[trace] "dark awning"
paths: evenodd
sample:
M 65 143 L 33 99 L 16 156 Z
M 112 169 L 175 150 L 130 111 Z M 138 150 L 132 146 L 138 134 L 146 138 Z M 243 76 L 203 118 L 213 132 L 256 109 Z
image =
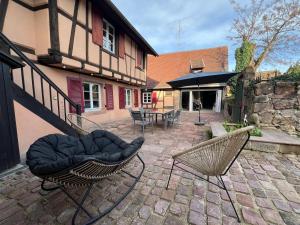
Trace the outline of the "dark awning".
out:
M 174 80 L 167 82 L 170 85 L 174 88 L 178 88 L 187 86 L 198 85 L 208 84 L 215 83 L 225 83 L 232 77 L 238 74 L 239 73 L 233 72 L 199 72 L 197 73 L 191 73 L 180 77 Z

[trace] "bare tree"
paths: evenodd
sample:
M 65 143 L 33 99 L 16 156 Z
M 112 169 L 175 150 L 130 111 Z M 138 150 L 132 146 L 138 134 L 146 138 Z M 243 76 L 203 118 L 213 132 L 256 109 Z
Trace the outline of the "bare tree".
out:
M 255 71 L 264 61 L 271 63 L 290 63 L 291 60 L 299 60 L 300 56 L 300 0 L 251 0 L 249 5 L 241 5 L 235 0 L 230 0 L 237 14 L 237 17 L 234 21 L 232 27 L 232 34 L 230 38 L 241 44 L 245 39 L 254 44 L 254 50 L 253 57 L 250 64 L 254 67 Z

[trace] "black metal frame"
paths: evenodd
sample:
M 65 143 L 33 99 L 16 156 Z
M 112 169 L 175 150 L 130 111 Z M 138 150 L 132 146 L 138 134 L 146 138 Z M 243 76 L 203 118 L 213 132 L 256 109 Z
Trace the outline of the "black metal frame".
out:
M 214 176 L 217 178 L 218 182 L 219 183 L 215 183 L 209 180 L 209 176 L 206 177 L 206 179 L 200 176 L 199 175 L 185 169 L 180 166 L 178 166 L 178 164 L 182 164 L 188 167 L 188 165 L 187 165 L 175 160 L 174 158 L 170 173 L 166 189 L 168 189 L 172 173 L 174 169 L 174 166 L 197 177 L 198 178 L 218 187 L 223 190 L 225 190 L 228 197 L 236 215 L 238 222 L 240 223 L 241 221 L 238 215 L 237 211 L 235 207 L 228 191 L 224 182 L 222 178 L 222 176 L 225 176 L 242 151 L 246 145 L 250 137 L 250 133 L 248 131 L 248 137 L 244 144 L 238 152 L 234 158 L 226 169 L 221 175 L 217 176 Z
M 93 186 L 98 181 L 91 180 L 90 184 L 88 184 L 86 190 L 83 194 L 80 201 L 77 201 L 66 189 L 63 185 L 59 185 L 54 187 L 45 187 L 45 182 L 49 180 L 43 179 L 41 186 L 42 190 L 47 191 L 53 191 L 59 189 L 63 191 L 73 202 L 77 207 L 75 212 L 72 218 L 72 225 L 76 225 L 76 219 L 78 215 L 81 210 L 89 217 L 89 220 L 83 225 L 90 225 L 94 223 L 112 211 L 121 201 L 125 199 L 128 194 L 132 191 L 136 184 L 140 179 L 142 175 L 145 168 L 145 163 L 137 153 L 138 160 L 139 159 L 142 164 L 142 169 L 140 173 L 136 176 L 132 175 L 132 174 L 122 169 L 119 171 L 121 171 L 129 176 L 134 179 L 133 183 L 129 188 L 112 206 L 108 208 L 103 212 L 93 217 L 89 211 L 83 206 Z

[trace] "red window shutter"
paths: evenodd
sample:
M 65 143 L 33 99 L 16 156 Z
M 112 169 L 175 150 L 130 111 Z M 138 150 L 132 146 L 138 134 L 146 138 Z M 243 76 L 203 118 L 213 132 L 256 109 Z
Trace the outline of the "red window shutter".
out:
M 142 53 L 140 49 L 138 47 L 137 51 L 137 55 L 136 58 L 137 56 L 136 61 L 137 67 L 141 67 L 142 62 L 141 58 L 142 60 Z
M 82 79 L 78 78 L 72 78 L 68 77 L 67 79 L 68 93 L 69 98 L 74 102 L 81 105 L 81 109 L 83 113 L 84 111 L 84 105 L 83 92 Z M 76 109 L 74 107 L 70 106 L 70 112 L 72 113 L 76 113 Z
M 138 90 L 136 89 L 134 89 L 134 106 L 137 107 L 139 106 L 139 101 Z
M 123 87 L 119 87 L 119 107 L 120 109 L 124 109 L 126 104 L 125 101 L 125 88 Z
M 125 34 L 122 32 L 120 32 L 119 37 L 119 57 L 123 58 L 124 60 L 125 54 Z
M 98 44 L 96 45 L 102 46 L 103 44 L 103 19 L 101 11 L 98 5 L 97 5 L 95 0 L 94 0 L 92 6 L 92 39 L 93 43 Z
M 105 84 L 106 96 L 106 106 L 107 110 L 113 110 L 114 108 L 113 92 L 113 86 L 110 84 Z

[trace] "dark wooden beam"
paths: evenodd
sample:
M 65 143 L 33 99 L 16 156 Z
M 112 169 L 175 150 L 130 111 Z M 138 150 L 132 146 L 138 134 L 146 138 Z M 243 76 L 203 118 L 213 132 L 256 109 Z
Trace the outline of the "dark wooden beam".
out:
M 11 58 L 6 59 L 5 54 L 1 54 L 0 65 L 0 141 L 1 145 L 0 152 L 0 172 L 11 168 L 20 162 L 20 158 L 18 142 L 18 138 L 16 124 L 14 108 L 13 97 L 12 83 L 10 71 L 12 67 L 19 66 L 23 66 L 18 62 Z
M 73 18 L 73 17 L 63 10 L 64 9 L 58 8 L 58 13 L 70 20 L 74 19 Z M 80 26 L 81 27 L 84 29 L 88 29 L 89 33 L 92 33 L 92 29 L 88 28 L 88 25 L 86 25 L 82 23 L 79 21 L 78 20 L 76 25 Z
M 49 22 L 50 34 L 51 50 L 59 52 L 60 50 L 59 34 L 58 27 L 58 13 L 57 0 L 49 0 Z
M 89 20 L 89 3 L 90 5 L 89 1 L 86 1 L 86 29 L 85 27 L 86 35 L 86 61 L 89 61 L 89 26 L 88 28 Z
M 4 31 L 3 30 L 4 24 L 5 19 L 8 6 L 8 0 L 1 0 L 0 3 L 0 16 L 1 14 L 0 19 L 0 32 Z
M 75 2 L 74 11 L 72 19 L 72 24 L 70 38 L 68 53 L 69 56 L 72 56 L 73 52 L 73 48 L 74 44 L 75 35 L 77 20 L 79 5 L 79 0 L 76 0 Z
M 43 10 L 41 9 L 46 9 L 48 8 L 48 4 L 47 3 L 36 6 L 32 6 L 28 4 L 23 1 L 19 0 L 12 0 L 16 3 L 24 7 L 29 10 L 34 11 Z

